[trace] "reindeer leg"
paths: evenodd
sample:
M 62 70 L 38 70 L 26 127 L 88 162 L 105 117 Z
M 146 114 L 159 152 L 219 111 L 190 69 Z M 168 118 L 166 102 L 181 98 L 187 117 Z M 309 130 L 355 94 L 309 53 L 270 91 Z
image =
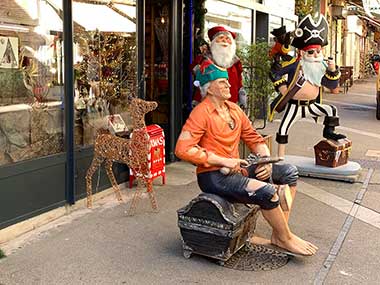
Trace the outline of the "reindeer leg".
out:
M 120 189 L 115 178 L 112 168 L 112 161 L 107 159 L 105 162 L 105 168 L 109 179 L 111 183 L 118 201 L 123 201 L 121 194 Z
M 158 208 L 157 201 L 155 195 L 155 193 L 153 187 L 153 183 L 152 181 L 148 181 L 147 184 L 147 191 L 151 202 L 152 210 L 153 208 L 154 212 L 158 212 Z
M 132 216 L 134 213 L 137 206 L 138 202 L 141 198 L 142 192 L 142 187 L 141 182 L 142 182 L 140 177 L 138 177 L 137 180 L 137 184 L 136 191 L 133 196 L 129 209 L 127 210 L 127 214 L 128 216 Z
M 92 208 L 92 177 L 95 172 L 104 160 L 104 158 L 100 157 L 95 154 L 91 164 L 88 170 L 85 178 L 86 179 L 86 183 L 87 201 L 87 206 L 88 208 Z

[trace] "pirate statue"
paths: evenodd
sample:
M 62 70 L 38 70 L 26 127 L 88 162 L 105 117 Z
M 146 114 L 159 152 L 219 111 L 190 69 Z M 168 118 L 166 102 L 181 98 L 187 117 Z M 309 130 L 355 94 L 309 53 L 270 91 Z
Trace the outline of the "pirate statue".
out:
M 336 141 L 345 137 L 344 135 L 335 133 L 335 126 L 340 125 L 336 106 L 321 103 L 322 86 L 332 89 L 337 88 L 340 75 L 339 70 L 332 58 L 328 58 L 327 63 L 323 56 L 322 47 L 327 45 L 328 24 L 324 16 L 320 15 L 316 22 L 312 19 L 311 15 L 307 15 L 299 24 L 297 30 L 297 35 L 292 41 L 291 45 L 298 49 L 298 58 L 282 65 L 280 69 L 276 68 L 272 68 L 271 73 L 271 78 L 274 84 L 275 90 L 280 93 L 271 104 L 271 110 L 270 119 L 273 119 L 274 111 L 281 112 L 285 110 L 276 137 L 278 144 L 278 156 L 284 157 L 285 153 L 285 146 L 288 142 L 288 132 L 290 128 L 294 123 L 302 118 L 311 117 L 317 120 L 318 117 L 324 116 L 324 122 L 323 137 Z
M 275 44 L 274 44 L 269 53 L 269 58 L 273 59 L 273 63 L 272 68 L 276 69 L 277 70 L 281 68 L 281 63 L 290 61 L 294 58 L 288 54 L 290 52 L 291 34 L 291 33 L 286 31 L 286 27 L 285 26 L 281 26 L 281 27 L 274 29 L 271 33 L 274 37 Z

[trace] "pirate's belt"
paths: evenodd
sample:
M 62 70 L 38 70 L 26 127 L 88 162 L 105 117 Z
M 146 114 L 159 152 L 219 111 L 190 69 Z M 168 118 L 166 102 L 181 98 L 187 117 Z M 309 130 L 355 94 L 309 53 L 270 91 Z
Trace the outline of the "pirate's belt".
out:
M 308 106 L 316 102 L 316 100 L 315 99 L 311 100 L 297 100 L 291 99 L 287 102 L 290 104 L 293 104 L 299 106 Z
M 282 112 L 287 104 L 301 88 L 302 88 L 306 81 L 305 77 L 303 75 L 299 75 L 298 79 L 297 80 L 294 85 L 290 88 L 284 96 L 281 95 L 276 98 L 273 103 L 277 100 L 276 104 L 275 109 L 277 112 Z

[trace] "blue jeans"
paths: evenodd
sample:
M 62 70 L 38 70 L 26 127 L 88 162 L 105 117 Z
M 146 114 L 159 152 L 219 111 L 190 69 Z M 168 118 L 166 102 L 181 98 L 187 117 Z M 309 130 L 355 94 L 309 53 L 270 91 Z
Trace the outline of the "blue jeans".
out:
M 260 188 L 253 192 L 246 191 L 249 178 L 255 178 L 255 172 L 256 166 L 250 166 L 248 169 L 248 177 L 244 176 L 240 173 L 236 173 L 231 175 L 224 175 L 219 170 L 201 173 L 197 175 L 198 184 L 201 190 L 206 193 L 210 193 L 218 195 L 233 203 L 257 204 L 263 209 L 272 209 L 277 207 L 279 203 L 279 200 L 273 202 L 271 200 L 276 191 L 272 184 L 268 184 Z M 297 182 L 298 176 L 297 168 L 289 164 L 273 164 L 272 173 L 272 179 L 274 184 L 280 184 L 282 185 L 287 184 L 290 186 L 295 186 Z

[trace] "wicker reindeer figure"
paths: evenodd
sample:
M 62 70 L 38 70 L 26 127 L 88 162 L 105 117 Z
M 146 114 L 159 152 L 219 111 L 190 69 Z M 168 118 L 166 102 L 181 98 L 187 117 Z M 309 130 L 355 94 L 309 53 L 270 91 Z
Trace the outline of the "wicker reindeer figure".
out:
M 114 161 L 127 164 L 133 171 L 138 183 L 138 186 L 131 203 L 128 213 L 133 214 L 138 200 L 142 194 L 141 185 L 147 187 L 153 210 L 157 210 L 157 205 L 152 186 L 152 182 L 148 180 L 149 167 L 148 164 L 148 155 L 150 147 L 149 137 L 146 130 L 145 119 L 145 114 L 157 108 L 157 103 L 147 101 L 137 98 L 132 98 L 130 107 L 133 129 L 130 139 L 121 138 L 109 133 L 102 133 L 97 136 L 94 146 L 94 157 L 86 176 L 87 198 L 87 207 L 92 208 L 92 176 L 100 165 L 105 161 L 105 168 L 118 200 L 122 201 L 121 194 L 112 170 L 112 165 Z

